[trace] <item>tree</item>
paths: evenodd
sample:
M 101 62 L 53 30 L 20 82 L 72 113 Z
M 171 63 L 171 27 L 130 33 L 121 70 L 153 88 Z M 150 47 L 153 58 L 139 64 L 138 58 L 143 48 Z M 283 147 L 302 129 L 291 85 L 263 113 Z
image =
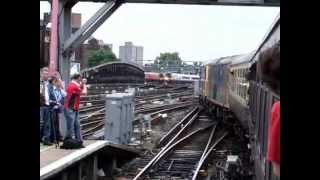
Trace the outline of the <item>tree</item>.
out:
M 160 56 L 156 57 L 155 64 L 159 65 L 161 67 L 176 66 L 180 66 L 182 63 L 182 61 L 180 57 L 179 58 L 179 53 L 177 52 L 169 53 L 171 52 L 167 52 L 165 53 L 160 53 Z
M 197 61 L 195 62 L 193 62 L 193 64 L 195 67 L 199 67 L 202 66 L 203 63 L 199 61 L 200 62 Z
M 194 68 L 195 66 L 196 73 L 197 75 L 200 71 L 200 67 L 201 67 L 203 63 L 201 62 L 196 62 L 198 61 L 194 62 L 193 61 Z
M 109 47 L 105 47 L 107 48 L 97 50 L 93 50 L 89 52 L 88 62 L 88 66 L 91 67 L 99 65 L 105 63 L 109 62 L 116 61 L 118 60 L 115 55 L 111 50 Z

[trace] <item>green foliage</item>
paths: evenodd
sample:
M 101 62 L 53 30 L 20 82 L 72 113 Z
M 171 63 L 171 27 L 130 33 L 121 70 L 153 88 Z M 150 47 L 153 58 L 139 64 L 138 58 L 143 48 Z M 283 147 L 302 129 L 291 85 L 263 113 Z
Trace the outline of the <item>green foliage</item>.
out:
M 195 61 L 197 62 L 193 62 L 193 64 L 195 67 L 199 67 L 202 66 L 203 63 L 201 62 Z
M 88 66 L 91 67 L 99 65 L 105 63 L 109 62 L 116 61 L 118 60 L 115 55 L 111 50 L 110 48 L 104 48 L 106 49 L 93 50 L 89 52 L 88 62 Z
M 160 56 L 156 57 L 155 64 L 159 65 L 160 67 L 164 67 L 168 66 L 177 65 L 179 66 L 182 65 L 182 61 L 180 57 L 179 58 L 179 53 L 175 52 L 171 53 L 169 52 L 165 52 L 167 53 L 160 53 Z
M 196 62 L 198 61 L 194 62 L 193 63 L 193 64 L 196 70 L 196 74 L 198 74 L 200 71 L 200 67 L 204 64 L 201 62 Z

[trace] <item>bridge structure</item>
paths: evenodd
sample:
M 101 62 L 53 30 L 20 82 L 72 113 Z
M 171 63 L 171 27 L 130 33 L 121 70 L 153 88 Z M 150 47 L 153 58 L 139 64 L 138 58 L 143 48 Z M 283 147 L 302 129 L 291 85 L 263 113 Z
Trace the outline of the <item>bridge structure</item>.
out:
M 59 71 L 63 80 L 67 83 L 70 78 L 70 59 L 74 50 L 94 33 L 123 3 L 141 3 L 164 4 L 200 5 L 211 5 L 246 6 L 264 6 L 275 7 L 280 6 L 280 0 L 39 0 L 42 1 L 49 1 L 51 4 L 51 24 L 50 59 L 49 67 L 51 72 L 57 70 Z M 71 24 L 71 17 L 72 7 L 79 2 L 91 2 L 104 3 L 104 5 L 87 21 L 76 32 L 72 33 Z

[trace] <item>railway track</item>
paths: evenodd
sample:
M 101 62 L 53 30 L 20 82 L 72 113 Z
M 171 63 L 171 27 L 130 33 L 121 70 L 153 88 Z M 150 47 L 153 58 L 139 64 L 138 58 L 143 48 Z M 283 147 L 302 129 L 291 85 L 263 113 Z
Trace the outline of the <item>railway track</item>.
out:
M 190 97 L 192 93 L 186 86 L 170 87 L 154 86 L 159 89 L 161 89 L 147 95 L 139 96 L 135 96 L 135 114 L 150 114 L 153 119 L 154 120 L 158 119 L 160 113 L 165 113 L 177 110 L 191 106 L 192 100 Z M 101 94 L 96 94 L 96 93 L 81 97 L 81 105 L 79 111 L 79 115 L 81 130 L 82 128 L 84 138 L 89 137 L 99 130 L 103 129 L 104 125 L 105 113 L 105 90 L 116 89 L 120 87 L 113 87 L 109 85 L 106 86 L 97 84 L 99 85 L 91 85 L 91 90 L 97 91 L 101 90 Z M 170 104 L 152 104 L 152 102 L 161 101 L 170 98 L 183 98 L 185 102 Z M 134 121 L 134 123 L 139 122 L 137 118 Z M 122 88 L 126 86 L 123 86 L 119 88 Z M 167 94 L 170 93 L 170 96 Z
M 185 97 L 192 96 L 192 92 L 190 91 L 180 91 L 182 92 L 177 92 L 171 93 L 165 92 L 167 93 L 158 94 L 154 95 L 138 96 L 135 97 L 135 101 L 138 107 L 139 106 L 146 104 L 151 102 L 148 101 L 156 101 L 163 100 L 167 98 L 169 98 L 168 95 L 169 94 L 170 97 L 173 98 Z M 81 98 L 81 107 L 79 111 L 85 111 L 91 108 L 91 106 L 101 106 L 105 104 L 105 98 L 104 100 L 105 94 L 101 94 L 99 95 L 93 95 L 82 97 Z
M 153 95 L 137 96 L 136 96 L 135 100 L 137 101 L 141 101 L 156 100 L 160 100 L 166 98 L 168 98 L 168 95 L 172 97 L 173 98 L 175 98 L 183 96 L 191 96 L 192 94 L 192 92 L 190 91 L 181 91 L 177 92 L 171 92 L 173 93 L 168 92 L 161 94 Z
M 104 109 L 105 105 L 105 99 L 96 99 L 98 98 L 105 97 L 103 96 L 94 96 L 92 100 L 88 100 L 88 97 L 85 97 L 86 101 L 81 101 L 81 104 L 90 104 L 86 106 L 81 106 L 79 110 L 80 118 L 81 119 L 89 117 L 93 114 L 94 114 L 98 111 Z M 174 104 L 170 105 L 166 104 L 162 105 L 150 105 L 151 101 L 155 101 L 164 100 L 164 98 L 168 98 L 168 96 L 166 95 L 163 95 L 159 96 L 151 96 L 145 97 L 149 100 L 140 99 L 140 103 L 136 103 L 135 107 L 136 113 L 144 113 L 151 112 L 167 108 L 171 106 L 177 106 Z M 182 103 L 188 103 L 188 102 L 193 99 L 189 96 L 192 94 L 186 93 L 182 94 L 176 93 L 178 94 L 174 94 L 170 97 L 176 98 L 180 98 L 185 100 L 186 101 Z M 136 98 L 136 102 L 138 101 Z
M 180 102 L 172 104 L 168 104 L 155 106 L 151 107 L 138 107 L 135 111 L 136 114 L 143 113 L 148 113 L 157 111 L 173 107 L 178 107 L 176 106 L 189 104 L 193 101 L 188 101 L 186 102 Z
M 150 89 L 150 88 L 154 90 L 156 92 L 155 93 L 162 92 L 170 92 L 184 89 L 189 88 L 189 84 L 185 84 L 168 86 L 159 84 L 151 85 L 131 84 L 89 84 L 88 91 L 89 94 L 91 95 L 95 95 L 106 94 L 106 92 L 110 92 L 109 93 L 113 90 L 115 90 L 118 92 L 124 92 L 126 89 L 131 88 L 137 88 L 145 92 L 144 90 L 145 90 L 149 91 Z M 154 91 L 150 91 L 153 95 Z
M 165 179 L 190 179 L 198 176 L 205 161 L 215 148 L 225 137 L 229 132 L 222 130 L 217 134 L 217 128 L 218 122 L 210 119 L 205 115 L 202 114 L 202 110 L 198 107 L 196 107 L 178 123 L 173 127 L 170 130 L 166 135 L 161 138 L 158 144 L 157 154 L 148 154 L 139 160 L 127 170 L 126 169 L 125 177 L 133 180 L 144 179 L 152 179 L 156 180 Z M 208 140 L 204 143 L 203 139 L 207 139 Z
M 98 106 L 94 108 L 91 109 L 95 109 L 95 111 L 88 113 L 87 111 L 83 111 L 79 114 L 80 124 L 81 128 L 83 132 L 83 135 L 85 138 L 90 136 L 94 134 L 96 131 L 100 130 L 104 127 L 105 115 L 106 117 L 105 111 L 105 107 L 103 106 Z M 151 122 L 152 120 L 152 124 L 156 119 L 158 119 L 162 112 L 163 113 L 168 113 L 174 111 L 175 111 L 189 107 L 192 105 L 192 101 L 188 101 L 181 103 L 169 104 L 165 105 L 155 106 L 151 108 L 146 108 L 140 109 L 134 112 L 136 114 L 134 115 L 143 114 L 148 114 L 152 117 Z M 138 117 L 134 119 L 133 124 L 135 124 L 139 122 L 139 118 Z
M 83 129 L 83 138 L 85 139 L 91 136 L 96 132 L 97 132 L 97 131 L 102 129 L 105 123 L 104 124 L 104 120 L 100 121 L 96 123 L 92 124 L 92 126 L 90 126 L 87 128 Z

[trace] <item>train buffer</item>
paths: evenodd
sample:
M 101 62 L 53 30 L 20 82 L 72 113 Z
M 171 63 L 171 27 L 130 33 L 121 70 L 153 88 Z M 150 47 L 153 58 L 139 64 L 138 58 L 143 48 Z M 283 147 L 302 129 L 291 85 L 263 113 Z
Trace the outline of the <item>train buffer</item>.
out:
M 90 179 L 97 179 L 98 165 L 98 161 L 103 162 L 117 164 L 117 159 L 126 158 L 133 158 L 141 154 L 140 152 L 128 146 L 119 144 L 113 144 L 108 141 L 102 140 L 85 140 L 84 142 L 85 148 L 70 150 L 55 148 L 55 146 L 40 146 L 40 180 L 51 179 L 82 179 L 82 174 L 86 174 L 86 177 Z

